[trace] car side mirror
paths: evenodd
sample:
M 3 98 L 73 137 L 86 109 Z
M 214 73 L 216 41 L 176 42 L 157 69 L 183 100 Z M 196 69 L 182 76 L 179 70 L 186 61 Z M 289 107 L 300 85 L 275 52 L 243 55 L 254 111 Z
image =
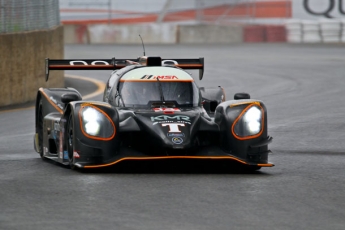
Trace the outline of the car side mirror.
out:
M 61 101 L 65 104 L 66 104 L 72 101 L 76 101 L 81 100 L 80 96 L 76 94 L 72 93 L 66 93 L 61 96 Z
M 236 93 L 234 96 L 235 101 L 236 100 L 245 99 L 250 99 L 250 95 L 247 93 Z

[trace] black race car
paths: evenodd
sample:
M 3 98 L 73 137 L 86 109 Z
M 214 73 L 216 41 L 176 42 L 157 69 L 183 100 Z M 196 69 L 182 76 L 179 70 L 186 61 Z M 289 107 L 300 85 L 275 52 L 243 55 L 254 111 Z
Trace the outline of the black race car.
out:
M 52 60 L 46 59 L 46 81 L 49 77 L 49 70 L 113 70 L 104 90 L 103 101 L 85 101 L 77 90 L 73 88 L 40 88 L 37 93 L 36 106 L 34 147 L 42 158 L 48 158 L 73 168 L 95 168 L 115 165 L 119 162 L 127 160 L 193 159 L 198 160 L 215 160 L 227 162 L 235 161 L 250 169 L 256 170 L 262 167 L 270 167 L 274 165 L 268 162 L 268 145 L 272 139 L 267 133 L 267 113 L 265 105 L 262 101 L 250 99 L 249 94 L 243 93 L 235 94 L 234 100 L 225 101 L 224 90 L 220 87 L 207 89 L 196 85 L 191 75 L 183 69 L 198 69 L 200 81 L 204 71 L 204 59 L 162 59 L 158 57 L 142 57 L 136 59 L 68 60 Z

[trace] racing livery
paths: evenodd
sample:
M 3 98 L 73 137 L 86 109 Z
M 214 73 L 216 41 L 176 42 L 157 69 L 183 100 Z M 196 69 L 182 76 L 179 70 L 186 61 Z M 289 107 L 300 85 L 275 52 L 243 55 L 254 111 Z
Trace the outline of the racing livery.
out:
M 52 60 L 46 59 L 46 80 L 48 80 L 50 70 L 111 70 L 112 72 L 105 87 L 102 101 L 88 101 L 82 100 L 82 96 L 75 88 L 40 88 L 37 93 L 36 106 L 34 146 L 42 158 L 48 158 L 73 168 L 95 168 L 111 166 L 125 160 L 193 159 L 198 160 L 206 160 L 235 161 L 241 163 L 245 168 L 256 170 L 262 167 L 270 167 L 274 165 L 268 162 L 268 145 L 272 139 L 267 133 L 267 111 L 263 101 L 250 99 L 249 93 L 237 93 L 233 100 L 226 101 L 224 91 L 221 87 L 211 88 L 197 87 L 193 77 L 183 69 L 198 69 L 200 81 L 204 71 L 204 59 L 162 59 L 158 57 L 148 57 L 144 56 L 137 59 L 109 59 L 93 60 L 89 59 L 75 60 Z

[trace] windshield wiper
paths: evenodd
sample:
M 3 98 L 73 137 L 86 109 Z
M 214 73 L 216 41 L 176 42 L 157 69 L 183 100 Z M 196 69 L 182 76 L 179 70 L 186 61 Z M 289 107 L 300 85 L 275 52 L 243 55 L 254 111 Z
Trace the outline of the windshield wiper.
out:
M 157 76 L 157 81 L 159 85 L 160 97 L 160 98 L 162 102 L 165 101 L 163 92 L 161 84 L 159 79 Z

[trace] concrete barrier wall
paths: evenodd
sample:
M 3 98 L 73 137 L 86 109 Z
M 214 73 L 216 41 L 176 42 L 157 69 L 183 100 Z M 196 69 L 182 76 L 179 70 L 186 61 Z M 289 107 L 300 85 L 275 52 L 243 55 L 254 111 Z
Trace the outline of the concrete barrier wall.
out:
M 179 28 L 178 43 L 191 43 L 195 44 L 196 43 L 221 44 L 238 43 L 242 42 L 243 38 L 243 30 L 241 26 L 233 25 L 226 25 L 228 26 L 222 25 L 180 25 Z
M 32 101 L 36 98 L 37 90 L 41 87 L 64 87 L 64 75 L 62 71 L 51 71 L 49 82 L 45 82 L 45 58 L 63 59 L 64 46 L 63 37 L 63 27 L 60 26 L 49 30 L 7 34 L 0 34 L 0 105 L 3 106 L 23 103 Z
M 64 25 L 64 40 L 65 44 L 89 44 L 90 42 L 90 36 L 88 29 L 89 26 L 85 24 L 86 25 Z
M 291 43 L 345 43 L 345 19 L 337 19 L 331 18 L 333 19 L 308 20 L 301 20 L 297 19 L 287 20 L 285 25 L 287 32 L 287 41 Z
M 89 25 L 88 30 L 90 39 L 90 43 L 94 44 L 103 43 L 133 44 L 138 44 L 142 42 L 139 37 L 139 33 L 146 44 L 163 44 L 176 43 L 176 36 L 177 26 L 170 24 L 163 24 L 149 23 L 151 24 L 123 25 Z
M 191 43 L 207 43 L 211 44 L 228 43 L 237 43 L 242 42 L 243 32 L 242 26 L 232 25 L 225 26 L 221 25 L 181 25 L 165 23 L 160 24 L 154 23 L 144 23 L 146 24 L 124 25 L 92 24 L 88 25 L 64 25 L 65 37 L 64 39 L 66 44 L 140 44 L 141 41 L 138 35 L 140 34 L 146 44 L 162 44 Z

